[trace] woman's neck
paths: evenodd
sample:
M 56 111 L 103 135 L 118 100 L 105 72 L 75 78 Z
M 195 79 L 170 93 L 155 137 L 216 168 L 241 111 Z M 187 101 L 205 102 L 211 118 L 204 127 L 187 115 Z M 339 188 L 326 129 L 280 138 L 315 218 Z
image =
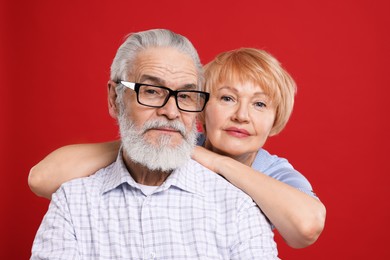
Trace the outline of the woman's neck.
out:
M 248 166 L 251 167 L 251 166 L 255 159 L 257 154 L 257 151 L 253 152 L 250 152 L 242 154 L 235 155 L 226 153 L 212 146 L 212 145 L 208 139 L 206 139 L 205 144 L 204 143 L 205 148 L 209 150 L 224 156 L 227 156 Z
M 228 156 L 250 167 L 251 167 L 255 159 L 257 152 L 250 152 L 252 153 L 248 153 L 239 155 L 232 156 L 226 155 Z

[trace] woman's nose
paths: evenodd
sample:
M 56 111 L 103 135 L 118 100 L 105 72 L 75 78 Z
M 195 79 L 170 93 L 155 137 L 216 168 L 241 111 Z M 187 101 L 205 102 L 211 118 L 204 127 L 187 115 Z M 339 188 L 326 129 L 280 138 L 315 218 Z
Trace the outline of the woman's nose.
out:
M 245 123 L 249 122 L 249 112 L 247 106 L 244 104 L 238 104 L 234 114 L 233 115 L 233 120 L 243 123 Z

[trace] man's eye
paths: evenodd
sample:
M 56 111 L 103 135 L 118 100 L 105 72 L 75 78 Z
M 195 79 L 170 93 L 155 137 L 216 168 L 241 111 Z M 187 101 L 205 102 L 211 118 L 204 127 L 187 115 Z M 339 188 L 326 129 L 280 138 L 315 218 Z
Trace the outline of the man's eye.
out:
M 182 93 L 177 96 L 181 99 L 188 99 L 190 96 L 188 94 Z
M 163 95 L 163 91 L 161 91 L 161 89 L 150 87 L 146 87 L 142 89 L 142 93 L 143 95 L 154 96 L 158 96 Z
M 155 90 L 149 89 L 145 91 L 147 94 L 154 94 L 157 92 Z

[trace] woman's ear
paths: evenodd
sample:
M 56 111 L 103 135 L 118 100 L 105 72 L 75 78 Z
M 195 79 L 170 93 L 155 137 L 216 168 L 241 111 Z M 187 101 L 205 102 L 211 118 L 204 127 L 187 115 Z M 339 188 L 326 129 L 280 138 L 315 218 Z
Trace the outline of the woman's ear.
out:
M 116 119 L 118 115 L 119 112 L 116 102 L 117 95 L 116 92 L 117 83 L 111 80 L 109 80 L 107 84 L 108 88 L 108 107 L 110 116 Z

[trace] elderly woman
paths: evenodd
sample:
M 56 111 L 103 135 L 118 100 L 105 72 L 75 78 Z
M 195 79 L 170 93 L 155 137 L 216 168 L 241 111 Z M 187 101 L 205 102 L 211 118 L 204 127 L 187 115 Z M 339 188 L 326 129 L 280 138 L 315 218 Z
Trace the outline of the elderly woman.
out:
M 200 146 L 194 149 L 192 158 L 223 177 L 251 196 L 281 235 L 289 246 L 296 248 L 305 247 L 315 242 L 324 228 L 326 209 L 314 193 L 308 180 L 292 167 L 287 160 L 270 154 L 262 148 L 268 137 L 279 133 L 285 126 L 292 112 L 296 87 L 294 81 L 274 57 L 265 51 L 249 48 L 244 48 L 219 54 L 215 59 L 205 66 L 206 91 L 210 92 L 210 99 L 200 119 L 205 134 L 199 141 Z M 75 178 L 87 176 L 115 160 L 120 145 L 118 141 L 105 143 L 73 145 L 63 147 L 53 152 L 31 169 L 29 177 L 30 188 L 38 195 L 49 198 L 62 183 Z

